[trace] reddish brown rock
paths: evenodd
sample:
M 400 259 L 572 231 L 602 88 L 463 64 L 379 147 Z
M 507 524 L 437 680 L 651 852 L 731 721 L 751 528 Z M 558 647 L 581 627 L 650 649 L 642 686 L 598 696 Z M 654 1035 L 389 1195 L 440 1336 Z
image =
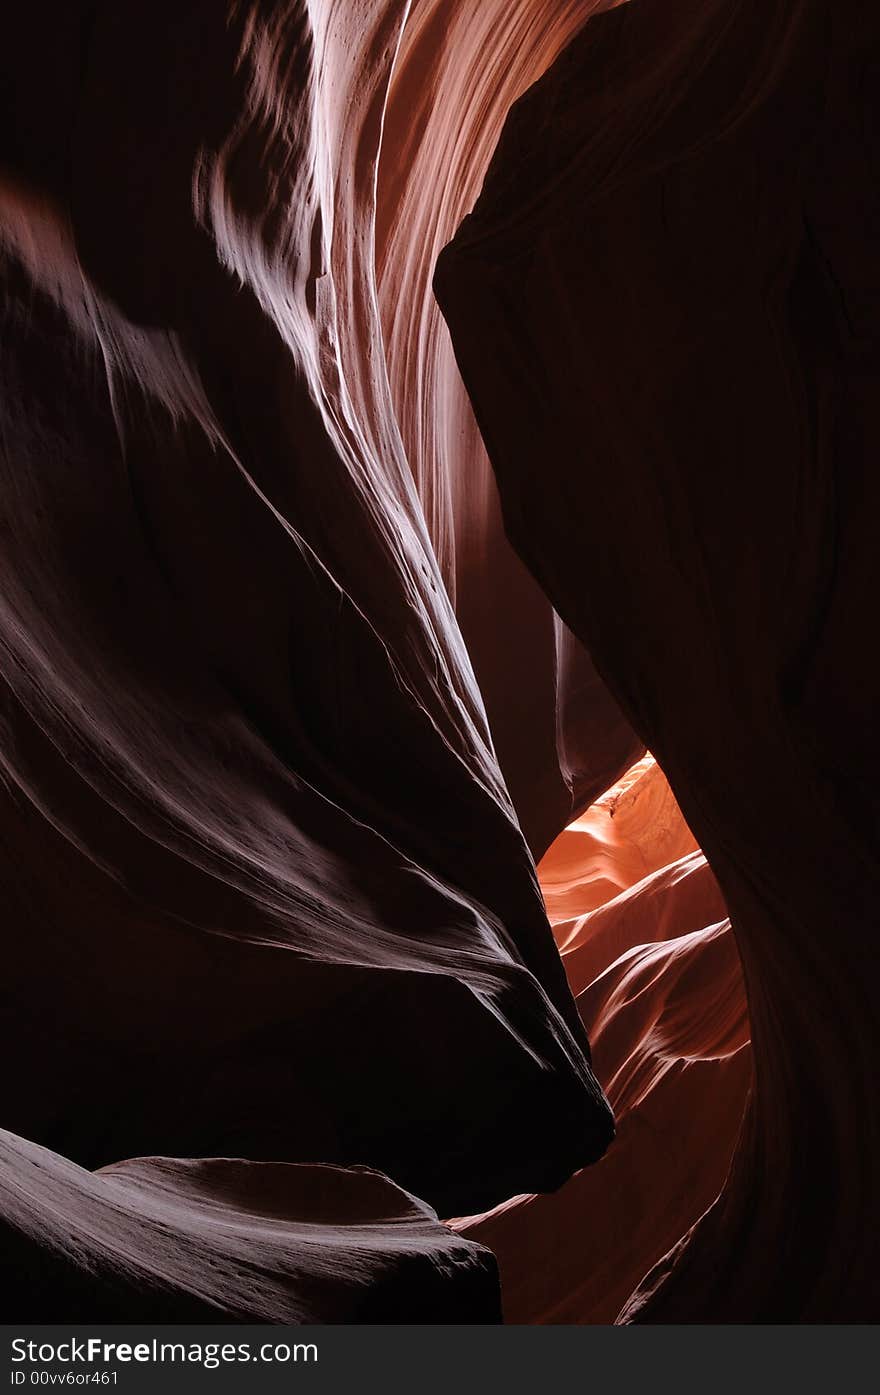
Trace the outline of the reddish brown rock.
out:
M 418 0 L 403 31 L 385 115 L 377 194 L 377 246 L 378 290 L 392 398 L 431 540 L 483 694 L 499 761 L 528 843 L 537 859 L 573 816 L 610 786 L 641 753 L 641 745 L 600 679 L 586 650 L 556 615 L 505 537 L 495 481 L 430 284 L 437 256 L 475 200 L 511 103 L 540 76 L 601 3 L 587 0 Z
M 878 1237 L 878 987 L 873 945 L 880 894 L 873 719 L 880 687 L 873 647 L 866 643 L 876 608 L 877 295 L 876 62 L 880 32 L 874 7 L 861 4 L 638 0 L 593 21 L 510 116 L 477 207 L 439 263 L 436 285 L 496 472 L 508 534 L 662 766 L 721 887 L 733 921 L 748 988 L 757 1084 L 724 1196 L 631 1301 L 625 1317 L 665 1321 L 851 1321 L 876 1319 L 880 1307 Z
M 5 15 L 0 71 L 0 868 L 5 914 L 0 1046 L 16 1065 L 0 1086 L 0 1122 L 36 1143 L 8 1137 L 2 1209 L 30 1320 L 103 1304 L 129 1318 L 193 1311 L 320 1321 L 497 1315 L 492 1265 L 441 1228 L 414 1191 L 449 1215 L 501 1206 L 464 1227 L 497 1247 L 510 1320 L 851 1320 L 877 1316 L 877 994 L 872 949 L 879 866 L 872 720 L 880 685 L 870 642 L 876 599 L 876 96 L 877 20 L 858 0 L 635 0 L 612 15 L 588 0 L 414 0 L 134 0 L 120 7 L 41 0 Z M 438 275 L 475 416 L 429 287 L 436 257 L 480 192 Z M 755 1084 L 729 1182 L 718 1204 L 753 1075 L 730 911 L 754 1021 Z M 593 1169 L 612 1131 L 601 1082 L 619 1113 L 618 1145 Z M 224 1272 L 207 1286 L 193 1271 L 215 1257 Z M 350 1237 L 370 1218 L 367 1259 Z
M 689 834 L 658 768 L 645 760 L 552 847 L 540 870 L 567 871 L 563 901 L 574 911 L 578 890 L 589 910 L 572 921 L 555 923 L 567 973 L 593 1044 L 594 1066 L 616 1113 L 617 1135 L 614 1147 L 596 1168 L 578 1174 L 553 1196 L 525 1196 L 459 1227 L 490 1245 L 499 1259 L 506 1320 L 515 1322 L 595 1324 L 612 1322 L 649 1266 L 657 1262 L 715 1201 L 726 1178 L 752 1079 L 746 1003 L 739 960 L 718 888 L 701 853 L 686 855 L 609 897 L 609 872 L 622 881 Z M 559 881 L 544 884 L 552 919 L 559 902 Z
M 448 1213 L 491 1203 L 527 1186 L 553 1187 L 608 1146 L 612 1120 L 587 1063 L 587 1044 L 543 911 L 533 867 L 493 751 L 480 694 L 431 548 L 393 413 L 381 345 L 373 269 L 374 183 L 387 85 L 407 5 L 140 0 L 121 8 L 50 4 L 12 19 L 2 57 L 13 137 L 1 183 L 3 320 L 0 396 L 2 727 L 2 877 L 6 911 L 1 1046 L 21 1067 L 3 1079 L 0 1114 L 7 1127 L 89 1167 L 148 1152 L 373 1165 Z

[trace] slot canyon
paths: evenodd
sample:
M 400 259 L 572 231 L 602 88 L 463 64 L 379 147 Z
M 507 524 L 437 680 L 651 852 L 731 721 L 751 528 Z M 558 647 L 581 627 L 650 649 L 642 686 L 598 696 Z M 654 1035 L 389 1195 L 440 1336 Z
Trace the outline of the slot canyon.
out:
M 880 13 L 861 0 L 37 0 L 4 12 L 0 72 L 0 854 L 3 918 L 0 1284 L 4 1321 L 519 1324 L 863 1323 L 880 1317 L 880 989 L 875 950 L 880 889 L 880 773 L 875 770 L 878 473 L 869 465 L 880 428 Z

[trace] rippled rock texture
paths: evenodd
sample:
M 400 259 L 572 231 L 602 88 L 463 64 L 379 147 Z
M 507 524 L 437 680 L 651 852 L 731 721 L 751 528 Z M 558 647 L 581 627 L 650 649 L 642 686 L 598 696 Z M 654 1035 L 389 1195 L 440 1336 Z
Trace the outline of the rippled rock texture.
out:
M 585 1059 L 586 1044 L 547 926 L 533 870 L 493 753 L 477 686 L 428 540 L 390 406 L 372 289 L 372 204 L 381 112 L 405 5 L 358 7 L 364 31 L 351 47 L 345 6 L 151 4 L 81 18 L 82 68 L 56 118 L 72 131 L 68 159 L 48 188 L 35 130 L 7 181 L 4 361 L 4 759 L 11 941 L 6 967 L 8 1033 L 29 1068 L 7 1086 L 6 1123 L 89 1166 L 140 1152 L 209 1153 L 376 1165 L 446 1210 L 502 1197 L 518 1177 L 551 1187 L 606 1147 L 610 1117 Z
M 557 840 L 539 867 L 549 914 L 581 1016 L 592 1039 L 594 1066 L 614 1109 L 618 1131 L 614 1146 L 596 1167 L 582 1171 L 554 1195 L 523 1195 L 488 1214 L 456 1223 L 456 1228 L 492 1247 L 499 1260 L 507 1321 L 525 1323 L 612 1323 L 649 1266 L 657 1263 L 715 1201 L 727 1175 L 752 1078 L 746 1005 L 739 960 L 720 890 L 679 811 L 658 765 L 648 756 Z
M 380 1169 L 447 1214 L 493 1203 L 525 1186 L 552 1187 L 605 1150 L 613 1130 L 545 916 L 537 882 L 495 755 L 474 674 L 440 575 L 392 409 L 377 313 L 373 264 L 374 189 L 386 92 L 407 5 L 149 2 L 124 7 L 48 4 L 11 20 L 4 50 L 2 430 L 3 876 L 6 912 L 2 1045 L 21 1067 L 3 1078 L 3 1124 L 87 1168 L 153 1153 L 364 1165 Z
M 462 1323 L 497 1321 L 499 1313 L 497 1279 L 491 1254 L 440 1225 L 431 1211 L 378 1174 L 370 1171 L 228 1160 L 132 1159 L 92 1173 L 35 1145 L 0 1131 L 0 1221 L 5 1263 L 15 1268 L 16 1280 L 4 1296 L 4 1318 L 9 1321 L 80 1322 L 148 1322 L 363 1323 L 420 1321 Z
M 429 534 L 480 684 L 500 762 L 523 829 L 535 856 L 540 857 L 566 822 L 612 785 L 644 749 L 596 672 L 590 656 L 558 616 L 507 540 L 491 468 L 430 283 L 437 257 L 475 201 L 511 104 L 547 67 L 601 5 L 593 0 L 418 0 L 405 27 L 389 93 L 379 170 L 376 253 L 379 297 L 392 397 L 410 467 L 416 480 Z
M 7 18 L 0 62 L 0 868 L 5 908 L 0 1047 L 16 1065 L 0 1086 L 0 1213 L 23 1320 L 75 1313 L 302 1321 L 497 1321 L 496 1251 L 508 1321 L 850 1319 L 876 1313 L 876 1007 L 869 922 L 877 891 L 872 741 L 873 489 L 867 466 L 876 408 L 873 18 L 867 5 L 640 0 L 619 8 L 576 0 L 132 0 L 124 6 L 43 0 Z

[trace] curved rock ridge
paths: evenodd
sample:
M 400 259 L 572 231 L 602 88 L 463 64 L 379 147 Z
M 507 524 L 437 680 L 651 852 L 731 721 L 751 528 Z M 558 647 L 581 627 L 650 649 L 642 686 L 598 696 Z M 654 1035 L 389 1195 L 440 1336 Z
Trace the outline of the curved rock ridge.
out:
M 632 766 L 623 777 L 581 815 L 562 831 L 539 864 L 539 877 L 549 918 L 558 942 L 564 947 L 569 932 L 561 927 L 575 915 L 581 915 L 606 903 L 613 896 L 678 859 L 697 851 L 696 842 L 683 818 L 666 779 L 650 753 Z
M 522 1196 L 484 1216 L 454 1224 L 488 1243 L 499 1258 L 506 1320 L 510 1322 L 612 1323 L 647 1270 L 697 1221 L 716 1200 L 726 1177 L 751 1084 L 748 1020 L 741 968 L 720 891 L 703 855 L 694 851 L 626 885 L 661 856 L 693 840 L 657 765 L 648 757 L 557 840 L 539 868 L 549 908 L 576 911 L 578 891 L 586 913 L 553 923 L 569 979 L 593 1045 L 594 1067 L 615 1111 L 618 1140 L 598 1167 L 578 1174 L 553 1196 Z
M 880 1310 L 878 984 L 873 952 L 880 858 L 873 716 L 880 693 L 876 661 L 863 642 L 877 606 L 875 441 L 878 433 L 876 71 L 880 23 L 875 7 L 857 3 L 636 0 L 593 21 L 512 111 L 476 207 L 440 259 L 435 283 L 498 481 L 508 534 L 663 769 L 722 890 L 737 938 L 748 991 L 756 1081 L 729 1180 L 718 1202 L 651 1275 L 623 1312 L 623 1321 L 872 1321 Z
M 635 764 L 618 783 L 559 835 L 538 868 L 547 911 L 573 993 L 580 994 L 626 951 L 686 935 L 726 918 L 726 908 L 718 884 L 683 817 L 662 771 L 650 754 Z
M 641 745 L 599 677 L 586 650 L 560 620 L 506 539 L 492 472 L 430 284 L 437 257 L 476 198 L 511 103 L 539 77 L 595 11 L 606 8 L 606 0 L 416 0 L 404 29 L 389 93 L 378 172 L 376 249 L 379 299 L 392 397 L 429 534 L 480 684 L 501 766 L 529 845 L 538 859 L 564 826 L 617 779 L 640 754 Z
M 152 1322 L 238 1322 L 296 1324 L 409 1322 L 492 1323 L 499 1317 L 497 1274 L 490 1253 L 441 1226 L 432 1211 L 376 1172 L 327 1167 L 247 1162 L 233 1159 L 132 1158 L 92 1174 L 48 1151 L 0 1130 L 0 1232 L 3 1238 L 2 1279 L 4 1319 L 14 1322 Z
M 2 609 L 2 864 L 6 903 L 2 1047 L 24 1065 L 2 1085 L 3 1123 L 89 1168 L 141 1153 L 373 1165 L 447 1213 L 486 1206 L 526 1187 L 553 1187 L 606 1149 L 612 1119 L 588 1063 L 588 1047 L 545 917 L 534 870 L 493 750 L 482 701 L 427 532 L 391 403 L 377 309 L 373 235 L 376 169 L 388 83 L 408 6 L 401 1 L 136 0 L 125 6 L 51 5 L 12 16 L 2 61 L 9 134 L 2 179 Z
M 695 852 L 659 869 L 603 904 L 555 927 L 570 985 L 577 995 L 588 988 L 620 955 L 637 946 L 652 946 L 705 927 L 725 917 L 725 906 L 716 880 L 703 854 Z
M 880 1310 L 878 995 L 873 949 L 880 854 L 873 729 L 880 679 L 869 642 L 877 600 L 877 65 L 880 19 L 863 0 L 479 0 L 132 0 L 124 6 L 44 0 L 6 15 L 0 63 L 0 879 L 6 916 L 0 1042 L 8 1062 L 1 1090 L 0 1225 L 14 1321 L 497 1322 L 499 1265 L 507 1321 L 873 1321 Z

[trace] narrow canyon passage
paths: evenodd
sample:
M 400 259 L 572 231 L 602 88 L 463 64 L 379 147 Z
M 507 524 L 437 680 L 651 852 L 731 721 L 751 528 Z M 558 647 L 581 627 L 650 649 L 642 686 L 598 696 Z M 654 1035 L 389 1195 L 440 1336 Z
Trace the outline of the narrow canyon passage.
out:
M 599 1165 L 581 1172 L 553 1195 L 518 1197 L 487 1215 L 454 1223 L 457 1230 L 489 1246 L 499 1260 L 506 1321 L 573 1324 L 613 1322 L 647 1269 L 665 1255 L 716 1200 L 727 1175 L 752 1080 L 744 984 L 734 939 L 719 888 L 652 756 L 646 756 L 557 838 L 537 867 L 549 918 L 580 1013 L 591 1040 L 594 1068 L 615 1112 L 616 1143 Z
M 873 724 L 880 691 L 872 634 L 877 606 L 877 17 L 858 0 L 191 0 L 38 0 L 9 14 L 0 55 L 0 864 L 5 949 L 0 1014 L 0 1282 L 9 1320 L 379 1323 L 850 1322 L 878 1316 L 878 811 Z
M 873 732 L 880 673 L 863 641 L 877 606 L 877 302 L 876 57 L 880 35 L 876 8 L 862 4 L 685 3 L 642 0 L 598 15 L 512 111 L 477 203 L 440 259 L 434 281 L 497 478 L 508 535 L 661 764 L 722 888 L 742 959 L 749 1001 L 756 1081 L 730 1179 L 718 1203 L 645 1282 L 626 1308 L 629 1321 L 870 1321 L 878 1307 L 878 986 L 874 966 L 879 826 Z M 608 540 L 625 537 L 631 554 L 625 567 Z

